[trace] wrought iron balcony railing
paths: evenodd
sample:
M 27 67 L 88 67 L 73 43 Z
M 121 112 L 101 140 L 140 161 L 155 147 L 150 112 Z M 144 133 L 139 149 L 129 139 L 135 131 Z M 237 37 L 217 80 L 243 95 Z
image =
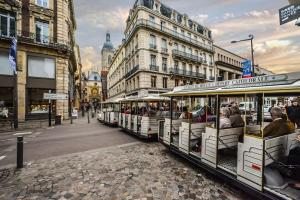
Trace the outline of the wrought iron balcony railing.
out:
M 149 66 L 151 71 L 159 71 L 159 66 L 153 65 L 150 64 Z
M 38 34 L 26 31 L 17 30 L 16 33 L 10 33 L 9 35 L 4 32 L 1 32 L 0 36 L 3 38 L 8 38 L 17 37 L 18 41 L 23 42 L 34 44 L 47 47 L 54 48 L 61 48 L 69 50 L 72 50 L 71 44 L 69 41 L 60 39 L 56 37 L 53 37 L 45 35 Z
M 149 44 L 149 48 L 151 49 L 155 49 L 156 51 L 157 47 L 155 44 Z
M 131 76 L 133 74 L 139 70 L 139 65 L 137 65 L 125 75 L 125 78 L 127 78 Z
M 205 79 L 206 77 L 205 78 L 204 74 L 197 72 L 189 71 L 176 68 L 170 68 L 169 70 L 170 74 L 182 76 L 192 77 L 194 78 L 198 78 Z
M 131 35 L 137 28 L 141 27 L 145 27 L 166 33 L 178 39 L 185 40 L 183 41 L 189 42 L 203 49 L 213 52 L 214 50 L 212 45 L 205 44 L 180 33 L 176 32 L 175 31 L 160 24 L 155 23 L 149 20 L 143 19 L 138 19 L 132 26 L 129 30 L 126 36 L 126 40 L 128 40 Z
M 197 62 L 198 62 L 202 63 L 203 61 L 202 57 L 196 56 L 192 54 L 191 54 L 181 51 L 175 49 L 172 51 L 173 55 L 173 56 L 177 56 L 190 60 Z

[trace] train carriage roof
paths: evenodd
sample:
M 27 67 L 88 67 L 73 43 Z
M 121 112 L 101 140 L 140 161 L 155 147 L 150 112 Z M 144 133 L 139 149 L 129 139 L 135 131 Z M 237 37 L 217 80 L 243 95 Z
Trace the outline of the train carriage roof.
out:
M 273 75 L 261 76 L 250 78 L 238 79 L 225 81 L 215 82 L 177 87 L 172 91 L 161 95 L 164 96 L 200 96 L 222 94 L 226 95 L 233 94 L 244 94 L 267 93 L 300 93 L 300 72 L 296 72 L 294 73 Z

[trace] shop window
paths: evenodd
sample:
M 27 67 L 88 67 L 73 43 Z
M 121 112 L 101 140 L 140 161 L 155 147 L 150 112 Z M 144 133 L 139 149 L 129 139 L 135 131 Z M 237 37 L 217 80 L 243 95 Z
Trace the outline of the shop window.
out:
M 28 75 L 29 77 L 33 77 L 46 78 L 55 79 L 55 60 L 51 58 L 38 57 L 34 56 L 29 56 L 28 59 Z
M 1 86 L 0 91 L 0 120 L 5 120 L 13 117 L 13 88 L 2 88 Z
M 7 52 L 0 52 L 0 75 L 13 75 L 13 70 L 10 68 L 9 63 L 8 56 L 9 58 L 9 53 Z
M 41 89 L 31 88 L 27 90 L 27 115 L 42 115 L 46 117 L 48 116 L 49 101 L 44 99 L 43 96 L 44 93 L 49 93 L 49 89 Z M 54 116 L 55 112 L 55 101 L 52 101 L 52 113 Z M 55 90 L 51 90 L 52 93 L 55 93 Z

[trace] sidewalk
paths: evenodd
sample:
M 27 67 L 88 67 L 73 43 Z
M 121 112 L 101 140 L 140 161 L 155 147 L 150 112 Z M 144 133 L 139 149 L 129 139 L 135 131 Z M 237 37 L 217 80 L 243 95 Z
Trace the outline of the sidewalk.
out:
M 197 171 L 184 161 L 176 158 L 171 154 L 161 145 L 157 143 L 148 143 L 136 142 L 123 145 L 99 149 L 86 152 L 72 154 L 40 160 L 30 163 L 23 169 L 19 171 L 12 169 L 2 170 L 0 173 L 0 199 L 84 199 L 117 200 L 121 199 L 128 200 L 138 199 L 143 200 L 166 199 L 164 200 L 181 199 L 194 199 L 198 200 L 203 199 L 245 199 L 245 197 L 237 191 L 230 188 L 225 184 L 221 183 L 202 173 Z

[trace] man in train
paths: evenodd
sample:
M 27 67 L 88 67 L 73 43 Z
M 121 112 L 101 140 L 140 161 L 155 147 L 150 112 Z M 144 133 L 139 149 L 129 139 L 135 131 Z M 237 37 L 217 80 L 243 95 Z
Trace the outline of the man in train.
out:
M 264 137 L 278 137 L 284 135 L 289 134 L 289 128 L 286 122 L 286 120 L 282 119 L 282 109 L 278 107 L 273 107 L 271 110 L 271 112 L 272 122 L 264 128 L 263 133 Z

